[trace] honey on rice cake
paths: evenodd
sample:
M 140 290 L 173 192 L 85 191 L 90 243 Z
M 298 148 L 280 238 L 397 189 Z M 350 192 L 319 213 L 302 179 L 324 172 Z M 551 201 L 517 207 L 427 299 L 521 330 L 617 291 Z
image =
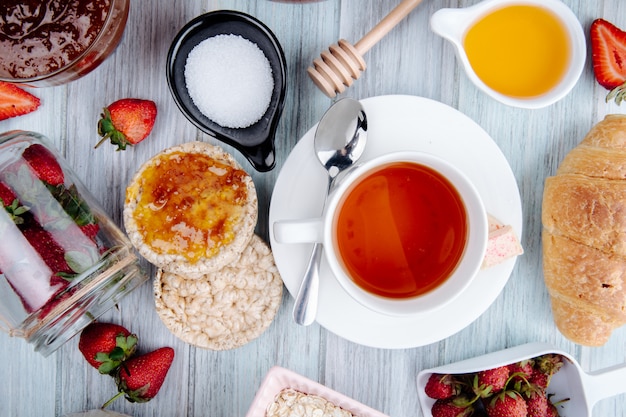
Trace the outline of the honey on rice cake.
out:
M 204 142 L 192 142 L 170 148 L 156 155 L 140 167 L 127 188 L 123 215 L 125 228 L 130 239 L 142 256 L 155 265 L 167 271 L 186 274 L 189 278 L 218 270 L 236 259 L 251 240 L 257 220 L 257 196 L 253 181 L 232 156 L 219 147 Z

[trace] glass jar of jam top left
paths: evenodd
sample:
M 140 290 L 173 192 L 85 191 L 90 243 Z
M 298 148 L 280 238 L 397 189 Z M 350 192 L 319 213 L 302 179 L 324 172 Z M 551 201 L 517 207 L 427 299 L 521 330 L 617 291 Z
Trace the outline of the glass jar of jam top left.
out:
M 104 61 L 115 49 L 121 40 L 128 17 L 130 0 L 3 0 L 0 4 L 0 80 L 40 87 L 60 85 L 77 79 L 89 73 Z

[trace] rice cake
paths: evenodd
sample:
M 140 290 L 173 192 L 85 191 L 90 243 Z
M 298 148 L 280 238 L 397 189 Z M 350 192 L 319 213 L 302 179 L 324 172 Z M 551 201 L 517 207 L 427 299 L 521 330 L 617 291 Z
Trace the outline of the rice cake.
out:
M 244 345 L 261 335 L 271 324 L 281 304 L 283 289 L 283 283 L 277 270 L 271 250 L 260 237 L 254 235 L 249 244 L 237 260 L 219 271 L 204 275 L 201 279 L 189 279 L 177 274 L 160 270 L 154 282 L 154 291 L 156 310 L 162 321 L 173 334 L 185 342 L 198 347 L 213 350 L 226 350 L 236 348 Z
M 166 150 L 156 155 L 140 167 L 127 188 L 123 214 L 125 229 L 132 243 L 147 260 L 166 271 L 184 275 L 191 279 L 218 270 L 235 260 L 251 240 L 257 220 L 257 195 L 253 181 L 232 156 L 219 147 L 204 142 L 189 142 Z

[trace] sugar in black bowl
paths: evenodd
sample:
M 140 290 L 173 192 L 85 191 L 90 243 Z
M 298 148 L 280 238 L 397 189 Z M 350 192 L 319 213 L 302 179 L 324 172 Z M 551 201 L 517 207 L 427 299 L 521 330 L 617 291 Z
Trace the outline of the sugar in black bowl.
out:
M 220 10 L 198 16 L 183 27 L 172 42 L 167 59 L 167 77 L 170 90 L 176 103 L 185 116 L 202 131 L 238 149 L 258 172 L 270 171 L 275 165 L 275 133 L 283 109 L 286 86 L 286 64 L 283 50 L 276 37 L 267 26 L 254 17 L 238 11 Z

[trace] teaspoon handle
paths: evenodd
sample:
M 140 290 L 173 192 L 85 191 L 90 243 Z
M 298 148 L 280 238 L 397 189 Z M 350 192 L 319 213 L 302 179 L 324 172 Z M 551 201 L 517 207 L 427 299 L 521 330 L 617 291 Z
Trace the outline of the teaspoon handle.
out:
M 317 311 L 319 290 L 319 269 L 323 247 L 321 243 L 315 243 L 314 247 L 301 284 L 295 303 L 293 311 L 293 317 L 295 322 L 300 325 L 307 326 L 314 323 Z

